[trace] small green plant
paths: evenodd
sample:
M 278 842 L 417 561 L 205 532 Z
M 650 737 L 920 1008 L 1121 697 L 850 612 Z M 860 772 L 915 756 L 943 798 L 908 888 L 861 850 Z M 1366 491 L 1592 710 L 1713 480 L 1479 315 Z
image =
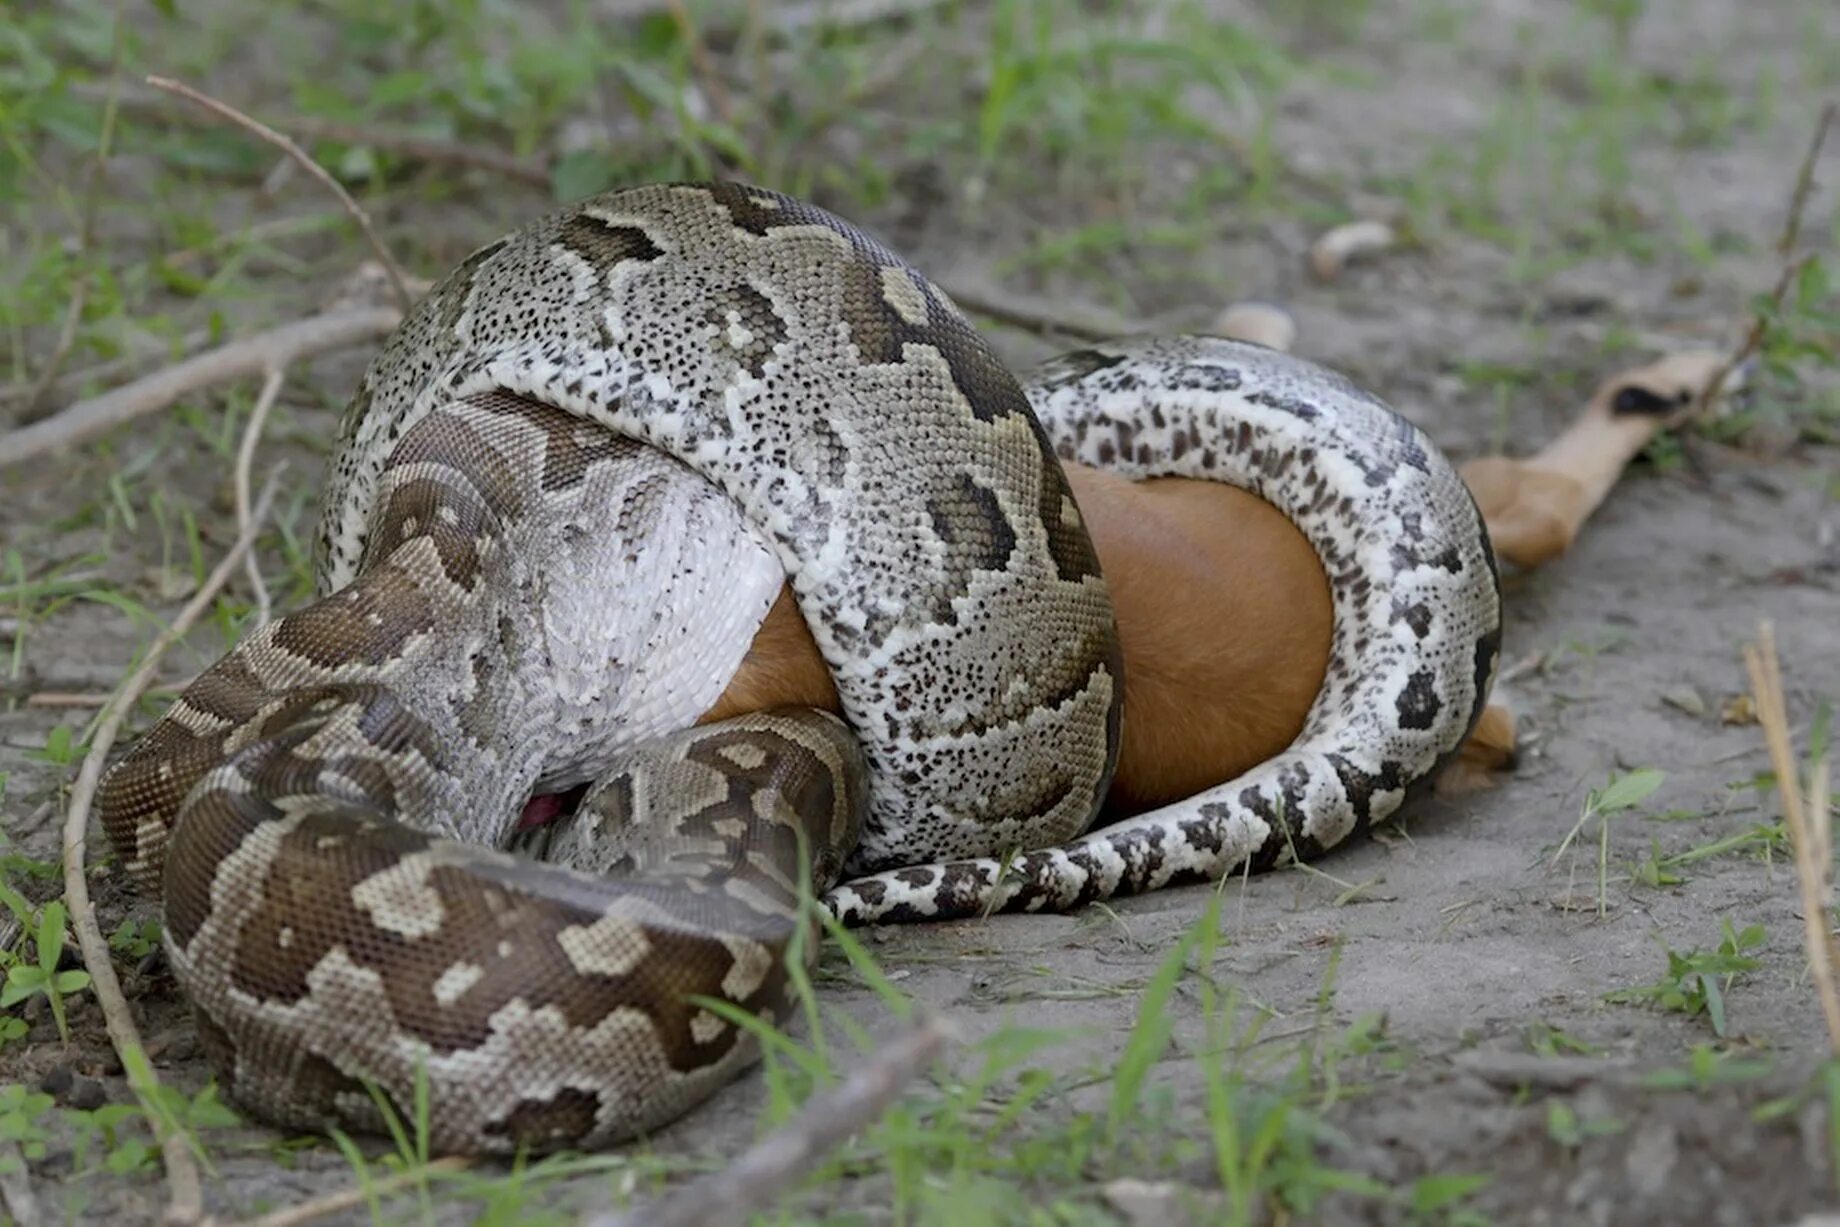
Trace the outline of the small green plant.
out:
M 0 1008 L 12 1007 L 36 995 L 43 995 L 48 1003 L 61 1039 L 68 1044 L 69 1038 L 64 998 L 89 986 L 89 972 L 78 969 L 57 970 L 66 939 L 66 912 L 62 901 L 52 901 L 42 908 L 27 929 L 33 936 L 37 954 L 35 963 L 18 962 L 7 968 L 4 985 L 0 985 Z M 7 901 L 9 909 L 19 914 L 15 902 L 24 903 L 15 896 Z
M 1526 1036 L 1529 1049 L 1536 1054 L 1550 1058 L 1562 1056 L 1597 1056 L 1601 1049 L 1545 1022 L 1536 1021 L 1528 1026 Z
M 1578 838 L 1593 819 L 1597 819 L 1599 843 L 1597 871 L 1597 898 L 1600 917 L 1608 912 L 1609 820 L 1611 816 L 1634 808 L 1656 791 L 1666 778 L 1663 772 L 1652 769 L 1640 769 L 1619 777 L 1615 776 L 1601 789 L 1589 792 L 1578 820 L 1562 841 L 1551 861 L 1554 866 Z
M 82 756 L 84 748 L 81 742 L 76 740 L 68 726 L 60 724 L 51 730 L 43 747 L 32 753 L 33 757 L 58 766 L 67 766 Z
M 1699 1043 L 1692 1046 L 1686 1066 L 1655 1071 L 1642 1078 L 1642 1085 L 1650 1090 L 1673 1091 L 1701 1091 L 1719 1085 L 1752 1081 L 1767 1075 L 1774 1066 L 1766 1060 L 1739 1058 L 1708 1043 Z
M 1696 949 L 1683 954 L 1664 948 L 1669 963 L 1663 978 L 1649 985 L 1614 991 L 1604 996 L 1607 1001 L 1623 1003 L 1641 1002 L 1691 1016 L 1706 1015 L 1714 1033 L 1722 1039 L 1727 1035 L 1724 995 L 1738 975 L 1756 969 L 1759 961 L 1748 953 L 1763 946 L 1767 938 L 1763 926 L 1754 924 L 1735 930 L 1728 918 L 1721 921 L 1722 937 L 1716 949 L 1707 953 Z
M 1592 1138 L 1612 1135 L 1622 1131 L 1625 1125 L 1613 1118 L 1581 1118 L 1570 1105 L 1557 1099 L 1548 1103 L 1547 1118 L 1547 1134 L 1554 1142 L 1566 1150 L 1576 1150 L 1586 1141 Z
M 57 861 L 32 857 L 26 854 L 6 850 L 10 845 L 3 832 L 0 832 L 0 885 L 4 885 L 6 880 L 16 875 L 42 881 L 54 881 L 61 876 L 61 867 Z
M 1635 865 L 1630 874 L 1631 881 L 1640 885 L 1656 888 L 1683 884 L 1686 878 L 1676 871 L 1674 858 L 1665 856 L 1661 853 L 1659 841 L 1651 838 L 1649 855 Z
M 48 1131 L 42 1121 L 53 1105 L 53 1097 L 18 1084 L 0 1085 L 0 1142 L 11 1142 L 27 1161 L 44 1158 Z M 10 1157 L 0 1154 L 0 1165 L 8 1162 Z
M 136 961 L 145 958 L 158 948 L 161 936 L 161 927 L 159 921 L 151 918 L 138 921 L 129 918 L 123 920 L 109 937 L 109 944 L 112 949 Z
M 1447 1227 L 1486 1227 L 1488 1218 L 1466 1208 L 1463 1203 L 1492 1182 L 1491 1175 L 1475 1173 L 1439 1173 L 1419 1178 L 1406 1190 L 1404 1200 L 1410 1222 L 1420 1224 L 1443 1224 Z
M 145 1119 L 139 1104 L 109 1104 L 92 1110 L 70 1110 L 63 1114 L 64 1122 L 73 1129 L 73 1164 L 79 1172 L 88 1166 L 90 1152 L 99 1142 L 102 1153 L 101 1169 L 111 1174 L 123 1175 L 149 1168 L 158 1154 L 158 1149 L 148 1137 L 124 1127 L 140 1123 Z
M 1840 287 L 1836 287 L 1826 257 L 1813 252 L 1800 260 L 1781 298 L 1766 294 L 1753 300 L 1758 340 L 1754 376 L 1742 406 L 1705 424 L 1706 432 L 1722 439 L 1741 436 L 1768 417 L 1793 423 L 1798 433 L 1814 441 L 1831 442 L 1840 439 L 1840 398 L 1829 379 L 1811 379 L 1816 372 L 1830 372 L 1840 367 Z

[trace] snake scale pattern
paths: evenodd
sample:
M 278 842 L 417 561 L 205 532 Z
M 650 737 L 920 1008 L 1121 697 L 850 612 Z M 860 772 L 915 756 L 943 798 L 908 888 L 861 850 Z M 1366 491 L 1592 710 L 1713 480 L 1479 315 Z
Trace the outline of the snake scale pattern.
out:
M 414 310 L 369 367 L 344 419 L 322 512 L 318 600 L 251 632 L 187 691 L 106 777 L 100 810 L 123 860 L 164 906 L 167 949 L 215 1070 L 236 1103 L 278 1125 L 377 1131 L 426 1092 L 435 1150 L 486 1152 L 603 1147 L 678 1117 L 754 1058 L 753 1041 L 700 997 L 783 1022 L 789 947 L 812 930 L 801 881 L 846 924 L 1055 908 L 1312 856 L 1387 816 L 1459 746 L 1482 709 L 1499 658 L 1499 581 L 1479 513 L 1447 461 L 1417 429 L 1336 374 L 1287 355 L 1213 337 L 1138 338 L 1067 353 L 1020 382 L 921 273 L 852 226 L 809 204 L 742 184 L 644 186 L 580 201 L 475 252 Z M 1318 552 L 1331 584 L 1335 635 L 1324 685 L 1294 746 L 1241 778 L 1155 811 L 1094 829 L 1117 757 L 1124 675 L 1110 601 L 1061 461 L 1241 484 L 1289 514 Z M 799 709 L 698 724 L 726 687 L 785 582 L 835 677 L 844 718 Z M 530 797 L 587 788 L 576 810 L 536 827 L 524 820 Z

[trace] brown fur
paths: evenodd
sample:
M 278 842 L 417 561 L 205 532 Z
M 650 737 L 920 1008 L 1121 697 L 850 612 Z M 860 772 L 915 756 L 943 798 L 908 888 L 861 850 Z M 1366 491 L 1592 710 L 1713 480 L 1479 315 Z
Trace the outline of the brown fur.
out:
M 1326 670 L 1333 616 L 1327 582 L 1314 552 L 1293 525 L 1263 499 L 1219 483 L 1175 478 L 1134 483 L 1098 470 L 1070 464 L 1066 469 L 1112 593 L 1126 662 L 1122 751 L 1106 809 L 1113 818 L 1165 804 L 1232 778 L 1284 749 L 1297 735 Z M 1616 391 L 1633 384 L 1685 406 L 1723 362 L 1718 354 L 1692 350 L 1604 380 L 1581 418 L 1539 454 L 1525 460 L 1485 457 L 1463 467 L 1500 558 L 1533 567 L 1564 553 L 1629 461 L 1667 422 L 1661 417 L 1618 415 L 1611 408 Z M 788 589 L 782 592 L 731 685 L 704 721 L 782 705 L 805 704 L 838 711 L 836 689 Z M 1514 761 L 1515 721 L 1508 708 L 1493 702 L 1463 749 L 1456 787 L 1478 787 Z
M 1126 664 L 1123 740 L 1107 811 L 1120 815 L 1167 803 L 1231 778 L 1283 749 L 1296 736 L 1326 669 L 1332 617 L 1328 585 L 1313 550 L 1291 523 L 1261 498 L 1218 483 L 1173 478 L 1134 483 L 1112 474 L 1070 464 L 1068 474 L 1113 596 Z M 788 589 L 783 590 L 731 684 L 703 721 L 797 703 L 838 711 L 836 689 Z

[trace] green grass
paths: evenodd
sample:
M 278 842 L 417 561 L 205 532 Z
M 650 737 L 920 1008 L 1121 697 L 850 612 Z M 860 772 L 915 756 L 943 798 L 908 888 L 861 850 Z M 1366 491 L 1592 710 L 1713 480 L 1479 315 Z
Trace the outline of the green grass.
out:
M 325 0 L 293 8 L 173 1 L 129 6 L 23 6 L 0 23 L 0 387 L 28 388 L 46 369 L 54 337 L 81 292 L 66 374 L 128 360 L 136 369 L 313 308 L 364 253 L 347 218 L 299 180 L 275 174 L 274 153 L 137 85 L 147 72 L 198 82 L 247 109 L 518 154 L 548 176 L 524 185 L 393 152 L 384 140 L 310 139 L 308 146 L 376 216 L 398 257 L 418 273 L 438 274 L 479 241 L 557 200 L 610 185 L 726 173 L 813 197 L 901 240 L 960 241 L 994 278 L 1104 304 L 1135 318 L 1184 300 L 1306 292 L 1290 270 L 1298 236 L 1351 216 L 1359 199 L 1394 205 L 1413 244 L 1329 304 L 1374 315 L 1428 270 L 1439 307 L 1500 317 L 1502 345 L 1474 353 L 1447 346 L 1426 357 L 1502 446 L 1530 443 L 1517 429 L 1529 405 L 1566 413 L 1603 365 L 1633 358 L 1653 310 L 1670 321 L 1686 308 L 1603 307 L 1595 341 L 1547 309 L 1563 274 L 1604 261 L 1648 284 L 1719 284 L 1732 258 L 1764 252 L 1779 218 L 1723 230 L 1672 180 L 1674 167 L 1795 130 L 1804 101 L 1840 84 L 1832 33 L 1803 9 L 1793 52 L 1742 72 L 1722 46 L 1662 61 L 1645 52 L 1646 0 L 1573 0 L 1510 33 L 1481 40 L 1475 0 L 1301 0 L 1228 25 L 1199 0 L 997 0 L 927 8 L 906 20 L 777 39 L 745 16 L 748 5 L 689 6 L 719 72 L 713 89 L 668 11 L 613 29 L 589 0 Z M 1168 949 L 1130 940 L 1119 965 L 1071 974 L 1046 944 L 1025 958 L 990 920 L 989 974 L 951 1002 L 988 1028 L 758 1222 L 852 1222 L 852 1206 L 885 1206 L 900 1224 L 1114 1222 L 1104 1190 L 1119 1178 L 1172 1181 L 1217 1222 L 1306 1221 L 1330 1200 L 1401 1223 L 1467 1224 L 1502 1199 L 1482 1171 L 1416 1171 L 1388 1184 L 1346 1157 L 1349 1120 L 1427 1059 L 1376 1014 L 1344 1019 L 1335 1004 L 1343 934 L 1322 955 L 1317 993 L 1258 1001 L 1231 981 L 1219 898 Z M 229 539 L 219 480 L 251 405 L 253 386 L 211 390 L 61 459 L 54 516 L 0 530 L 0 710 L 15 716 L 39 665 L 114 660 L 125 668 Z M 425 1103 L 385 1140 L 305 1140 L 232 1129 L 233 1117 L 205 1086 L 85 1112 L 59 1106 L 24 1081 L 0 1086 L 0 1142 L 67 1163 L 73 1199 L 103 1180 L 154 1181 L 159 1139 L 179 1131 L 209 1160 L 335 1149 L 373 1192 L 389 1176 L 412 1174 L 406 1197 L 373 1196 L 374 1222 L 420 1221 L 429 1205 L 466 1203 L 479 1222 L 568 1221 L 560 1206 L 587 1190 L 621 1205 L 719 1162 L 640 1146 L 471 1171 L 428 1170 Z M 761 1028 L 760 1131 L 786 1120 L 815 1090 L 834 1083 L 872 1047 L 866 1020 L 906 1017 L 917 1007 L 893 977 L 928 961 L 911 953 L 892 971 L 867 943 L 833 932 L 817 971 L 796 976 L 798 1019 L 789 1029 Z M 1665 1011 L 1718 1041 L 1663 1055 L 1656 1090 L 1698 1092 L 1754 1077 L 1725 1007 L 1782 965 L 1755 925 L 1727 926 L 1711 951 L 1669 925 L 1656 980 L 1620 990 L 1605 1014 Z M 1755 427 L 1787 423 L 1802 441 L 1834 441 L 1838 313 L 1829 251 L 1803 269 L 1782 302 L 1754 302 L 1766 321 L 1754 392 L 1707 429 L 1741 442 Z M 66 966 L 55 864 L 1 847 L 0 1062 L 62 1044 L 84 973 Z M 310 593 L 315 477 L 353 372 L 329 362 L 292 374 L 267 437 L 293 463 L 258 555 L 285 609 Z M 1473 114 L 1427 133 L 1347 136 L 1345 164 L 1307 164 L 1293 145 L 1320 97 L 1355 98 L 1358 112 L 1387 106 L 1398 42 L 1483 65 Z M 1781 869 L 1781 827 L 1730 809 L 1688 815 L 1711 828 L 1683 847 L 1675 828 L 1613 848 L 1637 896 L 1691 903 L 1699 879 Z M 66 781 L 90 734 L 84 713 L 24 721 L 6 731 L 9 821 Z M 1591 793 L 1559 851 L 1580 855 L 1601 916 L 1609 911 L 1613 837 L 1629 835 L 1658 772 L 1636 771 Z M 1541 681 L 1594 680 L 1603 656 L 1649 650 L 1613 625 L 1576 634 L 1548 655 Z M 1555 1100 L 1537 1107 L 1544 1137 L 1582 1161 L 1624 1123 Z M 1557 1009 L 1523 1036 L 1541 1057 L 1597 1056 L 1591 1015 Z M 233 587 L 173 673 L 204 666 L 244 631 L 248 595 Z M 1274 285 L 1227 284 L 1222 252 L 1282 247 Z M 111 946 L 137 963 L 157 941 L 157 921 L 110 914 Z M 1037 1009 L 1087 1003 L 1127 1022 L 1079 1029 L 1035 1025 Z M 1315 867 L 1278 889 L 1367 893 Z M 1810 216 L 1811 244 L 1840 243 L 1840 217 Z M 1416 392 L 1419 358 L 1375 357 Z M 103 614 L 120 631 L 92 646 L 80 637 Z M 1100 945 L 1117 935 L 1096 920 L 1076 940 Z M 54 404 L 121 377 L 85 378 Z
M 1752 952 L 1765 945 L 1766 935 L 1762 925 L 1754 924 L 1735 930 L 1729 919 L 1721 919 L 1722 940 L 1713 951 L 1690 950 L 1685 955 L 1664 947 L 1668 970 L 1654 983 L 1612 991 L 1605 1000 L 1622 1003 L 1647 1003 L 1661 1009 L 1691 1016 L 1704 1015 L 1715 1035 L 1724 1040 L 1728 1032 L 1724 1002 L 1727 993 L 1739 975 L 1757 970 L 1761 963 Z

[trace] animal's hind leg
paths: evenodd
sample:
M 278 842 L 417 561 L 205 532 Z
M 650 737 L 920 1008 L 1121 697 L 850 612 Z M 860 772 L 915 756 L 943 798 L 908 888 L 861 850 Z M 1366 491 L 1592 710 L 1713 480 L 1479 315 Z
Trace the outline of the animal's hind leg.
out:
M 1553 560 L 1571 547 L 1587 518 L 1606 497 L 1628 464 L 1655 436 L 1696 406 L 1724 357 L 1709 351 L 1688 351 L 1610 376 L 1598 385 L 1581 416 L 1540 452 L 1528 458 L 1486 457 L 1458 468 L 1482 511 L 1498 558 L 1518 566 L 1531 567 Z
M 1528 570 L 1556 559 L 1571 547 L 1589 516 L 1603 502 L 1627 466 L 1657 434 L 1697 406 L 1724 356 L 1704 350 L 1683 352 L 1613 375 L 1599 383 L 1581 415 L 1544 449 L 1526 459 L 1490 456 L 1459 466 L 1459 473 L 1477 501 L 1499 560 Z M 1500 687 L 1457 758 L 1438 780 L 1439 791 L 1465 791 L 1488 786 L 1490 773 L 1512 765 L 1516 752 L 1516 731 L 1511 698 Z

